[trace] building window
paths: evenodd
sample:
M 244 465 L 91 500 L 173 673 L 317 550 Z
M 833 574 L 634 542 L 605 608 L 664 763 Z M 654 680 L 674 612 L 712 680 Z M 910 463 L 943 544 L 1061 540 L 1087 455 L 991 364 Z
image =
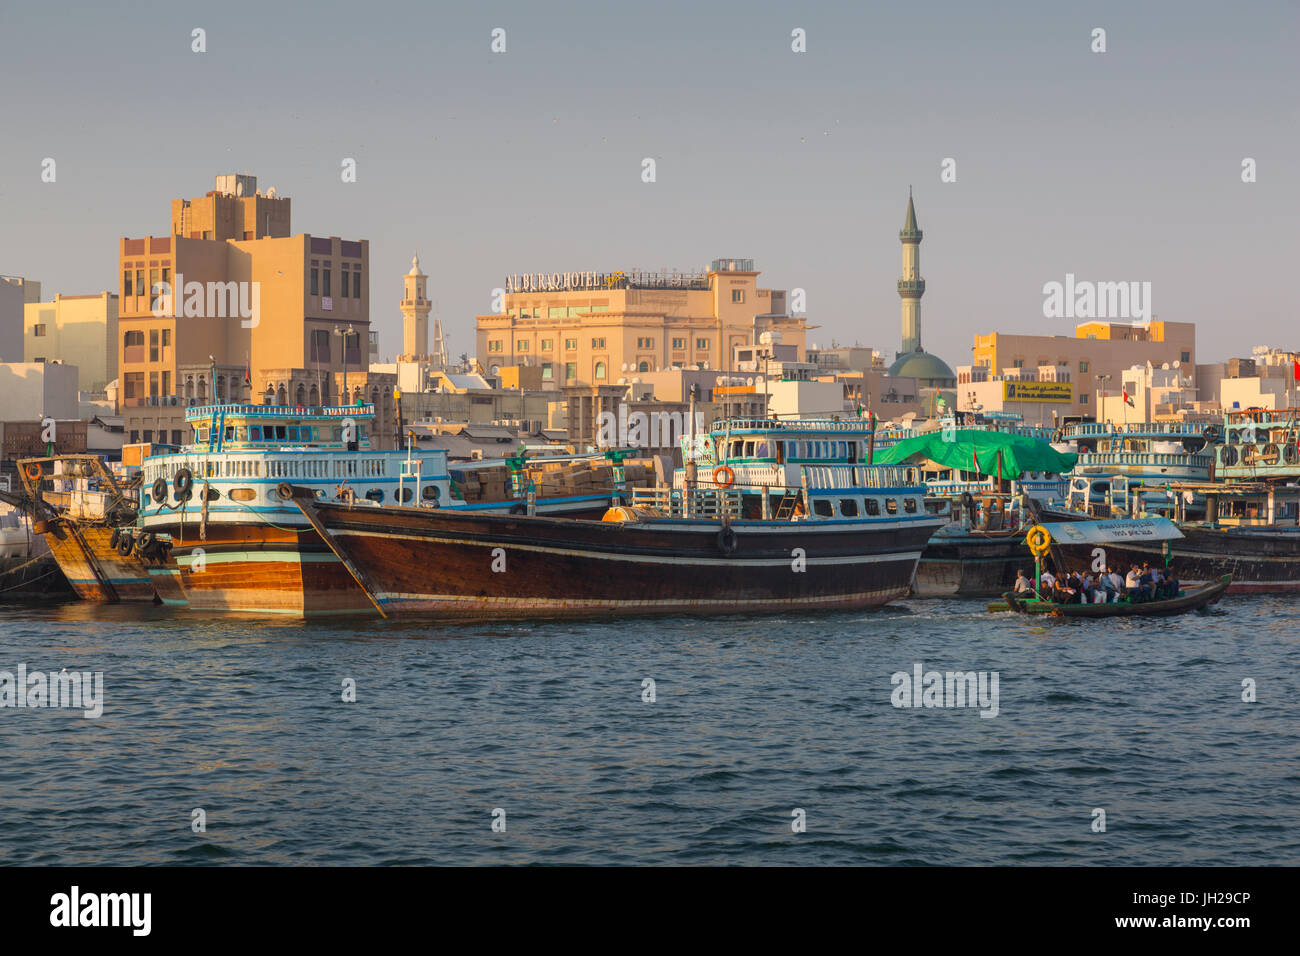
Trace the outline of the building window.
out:
M 323 271 L 323 297 L 332 297 L 331 284 L 331 269 L 325 268 Z
M 327 364 L 331 361 L 331 355 L 330 334 L 329 330 L 311 330 L 310 349 L 311 362 Z
M 696 350 L 709 350 L 709 339 L 705 338 L 697 338 L 696 343 Z
M 353 298 L 360 299 L 361 297 L 361 282 L 360 271 L 353 272 Z
M 554 347 L 554 340 L 550 339 L 543 339 L 541 342 L 541 351 L 546 352 L 552 351 Z
M 1024 368 L 1024 359 L 1014 359 L 1012 364 L 1014 368 Z
M 349 286 L 349 274 L 345 267 L 345 269 L 341 271 L 339 297 L 345 300 L 348 296 Z
M 553 379 L 553 365 L 550 363 L 542 363 L 542 379 L 548 381 Z
M 565 340 L 565 347 L 566 351 L 573 351 L 578 349 L 577 338 L 570 338 Z
M 159 330 L 155 329 L 151 329 L 149 333 L 150 357 L 149 362 L 159 362 Z
M 654 348 L 654 338 L 637 338 L 637 348 L 651 349 Z
M 1081 393 L 1079 398 L 1080 404 L 1089 404 L 1089 399 L 1090 397 L 1088 393 Z
M 744 303 L 744 292 L 740 289 L 732 289 L 732 303 Z
M 501 340 L 490 340 L 488 343 L 488 350 L 490 353 L 495 352 L 503 352 L 503 344 Z
M 171 395 L 171 373 L 168 369 L 161 372 L 162 377 L 161 382 L 161 395 Z
M 1079 363 L 1079 373 L 1087 373 L 1089 370 L 1089 362 L 1085 360 L 1081 360 Z
M 314 296 L 319 294 L 319 268 L 313 267 L 310 271 L 310 294 Z
M 139 430 L 131 430 L 129 434 L 129 444 L 135 444 L 139 442 Z
M 143 348 L 144 344 L 144 332 L 140 330 L 129 331 L 124 334 L 124 346 L 127 348 L 138 347 Z
M 686 338 L 672 338 L 672 348 L 675 350 L 684 350 L 686 347 Z
M 597 380 L 604 380 L 606 377 L 606 364 L 603 362 L 597 362 L 595 365 L 595 369 L 594 378 Z
M 1185 363 L 1190 362 L 1190 351 L 1183 351 L 1180 353 L 1181 357 L 1180 362 Z
M 146 295 L 145 280 L 145 272 L 142 268 L 135 272 L 136 278 L 136 296 L 142 296 Z
M 36 337 L 45 337 L 47 333 L 47 326 L 44 324 L 35 324 L 33 327 L 33 335 Z
M 123 281 L 122 286 L 123 290 L 122 294 L 124 297 L 128 297 L 132 295 L 132 274 L 131 270 L 123 270 Z
M 529 342 L 526 340 L 518 340 L 516 344 L 517 346 L 516 350 L 519 352 L 529 352 Z
M 591 347 L 594 349 L 602 349 L 606 347 L 606 339 L 602 337 L 600 338 L 592 338 L 591 343 Z
M 565 364 L 565 375 L 566 381 L 571 381 L 576 380 L 576 363 L 571 362 Z
M 638 366 L 638 372 L 650 372 L 650 367 L 648 361 L 641 361 Z

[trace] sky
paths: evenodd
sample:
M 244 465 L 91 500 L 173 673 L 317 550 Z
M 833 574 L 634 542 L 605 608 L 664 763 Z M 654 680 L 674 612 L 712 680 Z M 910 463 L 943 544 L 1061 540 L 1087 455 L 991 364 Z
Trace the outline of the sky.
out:
M 1074 319 L 1044 317 L 1044 284 L 1066 280 L 1150 282 L 1156 318 L 1197 323 L 1200 362 L 1248 354 L 1253 344 L 1300 348 L 1296 325 L 1300 139 L 1297 109 L 1300 2 L 874 3 L 659 2 L 639 3 L 236 2 L 0 3 L 0 273 L 40 280 L 45 297 L 116 289 L 118 238 L 167 233 L 171 198 L 202 196 L 221 172 L 248 172 L 293 201 L 293 231 L 370 240 L 370 309 L 384 358 L 400 350 L 402 277 L 417 249 L 453 355 L 473 351 L 474 315 L 488 312 L 508 272 L 702 270 L 715 257 L 754 258 L 763 287 L 805 290 L 811 343 L 867 344 L 892 357 L 900 343 L 899 234 L 911 185 L 922 230 L 922 342 L 954 366 L 969 363 L 976 333 L 1072 334 Z M 41 182 L 44 159 L 55 159 L 56 182 Z M 194 29 L 206 31 L 206 53 L 192 51 Z M 1242 182 L 1244 159 L 1255 160 L 1256 182 Z M 344 159 L 356 160 L 356 182 L 340 176 Z M 945 159 L 955 160 L 956 181 L 940 180 Z M 495 29 L 505 30 L 505 52 L 492 52 Z M 792 31 L 804 30 L 806 52 L 794 52 Z M 1105 52 L 1093 52 L 1095 29 L 1105 29 Z M 643 182 L 644 159 L 655 160 L 655 181 Z

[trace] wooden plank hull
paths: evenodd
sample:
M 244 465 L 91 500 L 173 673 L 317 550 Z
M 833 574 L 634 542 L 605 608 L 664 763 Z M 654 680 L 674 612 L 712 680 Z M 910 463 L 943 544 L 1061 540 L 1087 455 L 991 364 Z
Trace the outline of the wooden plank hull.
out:
M 136 602 L 155 603 L 156 594 L 147 565 L 135 555 L 122 556 L 110 544 L 113 529 L 102 525 L 85 524 L 64 519 L 53 519 L 45 537 L 50 550 L 73 591 L 83 600 L 96 603 Z
M 165 573 L 174 582 L 180 598 L 177 602 L 196 610 L 294 616 L 304 616 L 374 612 L 369 602 L 331 551 L 309 527 L 300 534 L 265 525 L 209 524 L 205 539 L 199 539 L 191 525 L 185 539 L 175 538 L 172 551 L 173 564 Z
M 994 536 L 958 536 L 936 535 L 927 545 L 918 566 L 913 594 L 917 597 L 990 597 L 1003 594 L 1009 581 L 1014 581 L 1018 570 L 1033 565 L 1025 544 L 1025 533 L 1021 531 L 1013 534 Z
M 879 523 L 879 529 L 855 522 L 733 522 L 734 548 L 728 548 L 718 523 L 677 521 L 625 523 L 455 513 L 402 508 L 369 509 L 317 503 L 317 515 L 337 545 L 374 585 L 375 596 L 388 614 L 461 618 L 587 617 L 608 615 L 766 613 L 875 607 L 908 594 L 921 550 L 941 520 L 925 519 Z

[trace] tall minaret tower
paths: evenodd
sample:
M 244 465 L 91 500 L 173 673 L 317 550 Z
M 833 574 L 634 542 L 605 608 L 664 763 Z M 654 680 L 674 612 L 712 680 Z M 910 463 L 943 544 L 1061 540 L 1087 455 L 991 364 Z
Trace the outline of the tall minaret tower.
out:
M 417 253 L 413 257 L 411 270 L 404 276 L 404 291 L 401 306 L 403 317 L 403 359 L 407 361 L 417 361 L 428 355 L 429 332 L 428 317 L 432 307 L 426 293 L 427 276 L 421 270 Z
M 919 246 L 923 235 L 917 223 L 910 187 L 909 198 L 904 226 L 899 235 L 903 248 L 903 264 L 902 275 L 896 285 L 901 298 L 902 338 L 900 355 L 921 351 L 921 328 L 920 301 L 925 289 L 925 281 L 920 277 L 919 256 Z

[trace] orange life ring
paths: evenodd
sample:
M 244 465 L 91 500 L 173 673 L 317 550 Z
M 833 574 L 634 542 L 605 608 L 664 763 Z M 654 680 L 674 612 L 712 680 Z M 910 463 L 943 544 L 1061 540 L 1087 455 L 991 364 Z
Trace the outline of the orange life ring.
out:
M 39 480 L 42 476 L 42 471 L 39 465 L 35 463 L 29 463 L 24 470 L 27 477 L 31 480 Z
M 725 464 L 714 469 L 713 474 L 713 479 L 715 483 L 724 488 L 729 487 L 734 483 L 735 478 L 733 470 Z M 725 481 L 719 479 L 720 473 L 725 473 Z

